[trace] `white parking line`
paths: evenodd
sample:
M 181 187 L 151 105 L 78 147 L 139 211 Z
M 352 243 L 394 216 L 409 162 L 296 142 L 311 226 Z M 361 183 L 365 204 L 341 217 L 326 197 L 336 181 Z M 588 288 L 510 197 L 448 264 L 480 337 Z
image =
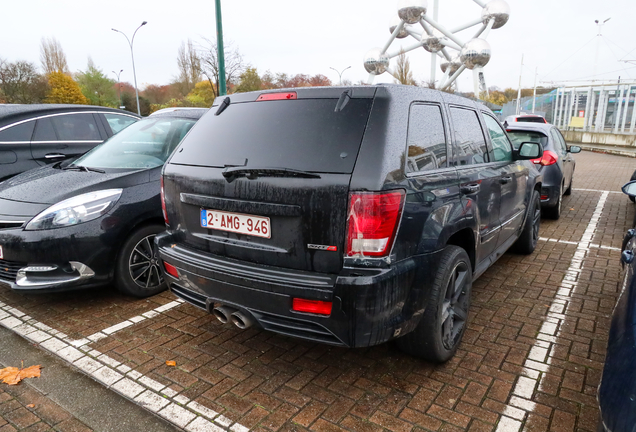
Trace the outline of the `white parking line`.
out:
M 568 241 L 557 239 L 539 237 L 539 241 L 554 242 L 565 244 L 580 246 L 584 243 L 588 246 L 585 248 L 588 250 L 592 248 L 598 248 L 608 250 L 617 251 L 621 252 L 621 249 L 616 247 L 606 246 L 585 242 L 578 242 Z
M 590 248 L 598 245 L 592 246 L 591 241 L 595 232 L 610 191 L 598 191 L 602 193 L 591 219 L 586 228 L 580 242 L 566 242 L 576 244 L 576 250 L 555 297 L 551 304 L 545 320 L 540 330 L 539 334 L 524 363 L 523 375 L 518 378 L 509 402 L 505 408 L 495 432 L 516 432 L 520 430 L 527 413 L 533 412 L 536 406 L 532 399 L 535 389 L 541 388 L 545 374 L 549 368 L 552 359 L 549 355 L 551 349 L 560 335 L 561 327 L 567 316 L 569 306 L 578 285 L 578 279 L 583 266 L 583 261 Z M 544 239 L 544 241 L 559 241 L 552 239 Z
M 621 194 L 624 192 L 620 191 L 611 191 L 603 190 L 589 189 L 579 188 L 575 188 L 572 190 L 579 191 L 597 192 L 602 193 L 612 193 Z
M 133 370 L 129 367 L 106 355 L 89 347 L 90 339 L 72 340 L 62 333 L 32 318 L 19 310 L 0 302 L 0 324 L 55 355 L 122 396 L 166 419 L 173 424 L 190 432 L 211 431 L 247 432 L 249 429 L 210 409 L 197 403 L 156 381 Z M 176 301 L 151 311 L 160 313 L 177 306 L 182 303 Z M 111 334 L 128 325 L 112 330 Z

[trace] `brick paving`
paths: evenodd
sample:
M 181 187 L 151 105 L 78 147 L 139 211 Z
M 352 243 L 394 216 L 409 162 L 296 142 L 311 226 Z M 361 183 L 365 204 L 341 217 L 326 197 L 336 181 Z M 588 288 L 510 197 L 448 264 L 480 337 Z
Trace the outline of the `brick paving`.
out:
M 33 432 L 89 432 L 93 430 L 55 403 L 37 391 L 31 388 L 25 382 L 17 386 L 8 386 L 0 383 L 0 432 L 12 432 L 16 431 Z
M 548 353 L 528 367 L 528 359 L 535 344 L 552 303 L 599 201 L 601 192 L 576 190 L 564 200 L 562 218 L 558 221 L 542 220 L 541 238 L 571 242 L 540 241 L 536 251 L 530 256 L 507 254 L 474 283 L 469 326 L 457 355 L 445 365 L 433 365 L 401 354 L 392 343 L 366 349 L 344 349 L 301 341 L 254 329 L 243 331 L 221 324 L 205 312 L 185 304 L 138 323 L 94 343 L 92 347 L 144 375 L 250 429 L 260 431 L 331 430 L 376 431 L 488 431 L 503 430 L 512 409 L 525 431 L 596 431 L 598 413 L 595 393 L 600 379 L 611 314 L 618 295 L 618 282 L 622 276 L 618 251 L 591 246 L 587 252 L 560 331 Z M 0 301 L 20 309 L 32 317 L 75 338 L 82 338 L 174 300 L 168 292 L 143 301 L 126 298 L 110 290 L 49 295 L 23 295 L 0 285 Z M 575 188 L 618 191 L 636 169 L 635 159 L 585 152 L 576 156 Z M 632 223 L 635 206 L 622 194 L 610 192 L 591 243 L 602 246 L 620 247 L 623 236 Z M 527 377 L 541 376 L 541 386 L 524 390 Z M 177 367 L 166 366 L 165 360 L 176 360 Z

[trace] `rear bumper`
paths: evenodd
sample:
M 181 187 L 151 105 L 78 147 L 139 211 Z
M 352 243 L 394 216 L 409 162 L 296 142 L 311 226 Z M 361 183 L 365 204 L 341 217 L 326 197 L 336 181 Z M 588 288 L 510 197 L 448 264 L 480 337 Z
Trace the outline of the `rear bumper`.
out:
M 431 269 L 435 269 L 441 252 L 413 257 L 384 268 L 343 268 L 339 276 L 259 265 L 208 254 L 179 245 L 168 231 L 155 237 L 161 259 L 175 266 L 179 273 L 178 279 L 166 274 L 167 281 L 172 292 L 179 297 L 210 312 L 215 303 L 225 304 L 252 315 L 260 327 L 277 333 L 323 343 L 351 347 L 364 347 L 376 345 L 406 334 L 414 329 L 423 313 L 432 280 Z M 292 311 L 292 298 L 328 301 L 333 302 L 332 315 L 324 316 Z

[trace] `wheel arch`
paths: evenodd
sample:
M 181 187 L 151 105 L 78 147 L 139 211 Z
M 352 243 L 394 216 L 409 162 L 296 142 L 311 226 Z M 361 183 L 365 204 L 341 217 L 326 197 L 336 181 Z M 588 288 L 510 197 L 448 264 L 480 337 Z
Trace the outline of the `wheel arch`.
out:
M 471 262 L 471 266 L 474 273 L 476 262 L 476 244 L 475 235 L 473 229 L 469 228 L 463 228 L 456 232 L 447 240 L 446 245 L 452 245 L 460 247 L 465 250 L 469 257 Z

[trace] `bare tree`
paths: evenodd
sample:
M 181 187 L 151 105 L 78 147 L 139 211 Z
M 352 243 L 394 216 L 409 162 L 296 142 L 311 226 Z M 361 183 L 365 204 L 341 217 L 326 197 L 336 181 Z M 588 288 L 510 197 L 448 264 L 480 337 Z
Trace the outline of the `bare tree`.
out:
M 417 84 L 413 77 L 413 74 L 410 68 L 410 63 L 404 51 L 401 51 L 398 57 L 396 69 L 396 83 L 407 85 L 412 85 L 416 86 Z
M 199 48 L 199 53 L 202 63 L 202 72 L 206 77 L 210 83 L 215 97 L 218 96 L 219 82 L 219 70 L 217 50 L 217 43 L 203 37 L 205 44 Z M 228 88 L 233 84 L 238 82 L 240 77 L 249 65 L 246 64 L 238 50 L 232 48 L 231 43 L 227 43 L 224 50 L 225 66 L 225 75 Z
M 66 56 L 59 42 L 55 37 L 41 39 L 40 58 L 42 69 L 46 75 L 54 72 L 61 72 L 66 74 L 70 74 L 67 62 Z
M 48 86 L 46 79 L 37 73 L 36 67 L 34 64 L 24 61 L 18 61 L 14 63 L 10 63 L 0 59 L 0 90 L 1 98 L 7 103 L 20 103 L 24 104 L 35 103 L 40 103 L 45 98 Z
M 189 93 L 202 78 L 202 64 L 201 59 L 191 40 L 189 38 L 186 44 L 184 41 L 178 49 L 177 63 L 179 71 L 177 82 L 181 84 L 183 95 Z

